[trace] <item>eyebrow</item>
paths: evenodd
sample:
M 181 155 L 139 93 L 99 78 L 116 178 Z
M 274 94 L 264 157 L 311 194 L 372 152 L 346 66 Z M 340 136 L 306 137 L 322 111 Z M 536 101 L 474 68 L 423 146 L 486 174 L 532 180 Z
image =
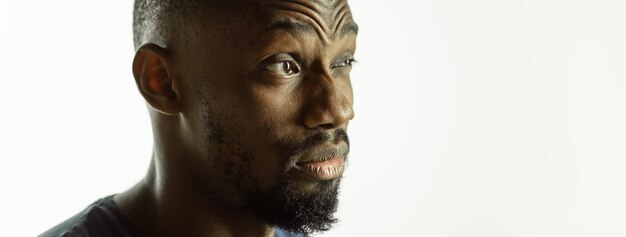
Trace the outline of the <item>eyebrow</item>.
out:
M 299 33 L 307 33 L 305 34 L 315 33 L 316 31 L 314 27 L 308 23 L 300 20 L 291 19 L 287 18 L 288 19 L 273 19 L 263 27 L 263 32 L 269 31 L 277 29 L 283 29 L 294 32 Z M 357 24 L 353 21 L 349 19 L 342 27 L 340 33 L 340 38 L 350 33 L 357 35 L 359 28 Z
M 293 31 L 299 33 L 308 33 L 315 32 L 315 29 L 311 25 L 304 22 L 298 20 L 288 19 L 273 19 L 263 27 L 263 32 L 279 29 L 284 29 L 289 31 Z
M 357 24 L 353 21 L 351 20 L 347 22 L 344 24 L 341 30 L 341 36 L 343 36 L 349 33 L 352 33 L 356 35 L 358 34 L 359 28 Z

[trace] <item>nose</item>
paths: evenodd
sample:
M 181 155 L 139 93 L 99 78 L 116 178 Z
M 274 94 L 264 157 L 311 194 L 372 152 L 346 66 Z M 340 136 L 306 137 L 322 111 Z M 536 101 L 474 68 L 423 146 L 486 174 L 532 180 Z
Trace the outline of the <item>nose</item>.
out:
M 350 120 L 354 117 L 354 113 L 352 103 L 352 89 L 349 78 L 335 80 L 329 74 L 325 74 L 313 81 L 317 82 L 312 86 L 308 103 L 306 103 L 303 121 L 304 126 L 314 129 L 331 129 L 345 127 Z

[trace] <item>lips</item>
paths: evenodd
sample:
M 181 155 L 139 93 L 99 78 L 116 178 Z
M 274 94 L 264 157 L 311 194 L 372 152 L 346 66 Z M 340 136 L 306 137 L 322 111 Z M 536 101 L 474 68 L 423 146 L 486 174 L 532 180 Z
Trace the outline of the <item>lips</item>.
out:
M 345 168 L 345 164 L 344 157 L 339 155 L 334 154 L 317 161 L 301 162 L 296 163 L 297 170 L 301 172 L 311 179 L 320 181 L 327 180 L 335 179 L 341 177 Z

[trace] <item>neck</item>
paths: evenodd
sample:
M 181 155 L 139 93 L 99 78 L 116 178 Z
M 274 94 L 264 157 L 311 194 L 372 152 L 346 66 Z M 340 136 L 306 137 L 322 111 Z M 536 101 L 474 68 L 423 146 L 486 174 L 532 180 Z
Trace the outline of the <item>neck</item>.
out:
M 256 218 L 248 212 L 241 208 L 222 205 L 203 195 L 194 184 L 187 171 L 178 169 L 170 164 L 164 165 L 163 161 L 169 160 L 184 159 L 184 157 L 167 157 L 166 153 L 160 153 L 156 148 L 147 175 L 138 183 L 127 191 L 115 196 L 114 200 L 131 221 L 142 236 L 154 236 L 158 237 L 173 236 L 231 236 L 270 237 L 274 235 L 274 229 Z

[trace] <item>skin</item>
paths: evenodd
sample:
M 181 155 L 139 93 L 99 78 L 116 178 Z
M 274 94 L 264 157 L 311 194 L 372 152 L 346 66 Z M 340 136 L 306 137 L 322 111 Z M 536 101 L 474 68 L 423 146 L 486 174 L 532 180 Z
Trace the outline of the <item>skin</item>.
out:
M 338 129 L 346 130 L 349 122 L 354 116 L 352 91 L 349 74 L 356 45 L 356 28 L 346 1 L 246 1 L 237 7 L 238 11 L 197 20 L 194 24 L 189 24 L 180 38 L 161 39 L 157 34 L 150 36 L 137 51 L 133 65 L 133 72 L 139 91 L 148 103 L 154 134 L 154 148 L 151 165 L 145 178 L 129 190 L 113 198 L 143 236 L 273 236 L 274 229 L 247 210 L 244 193 L 251 189 L 267 190 L 277 186 L 286 171 L 290 180 L 289 188 L 297 192 L 313 194 L 338 185 L 339 179 L 322 182 L 308 178 L 294 169 L 296 161 L 326 155 L 332 151 L 346 155 L 349 147 L 346 142 L 331 139 L 308 149 L 296 157 L 289 157 L 289 145 L 299 145 L 315 134 L 323 133 L 332 138 Z

